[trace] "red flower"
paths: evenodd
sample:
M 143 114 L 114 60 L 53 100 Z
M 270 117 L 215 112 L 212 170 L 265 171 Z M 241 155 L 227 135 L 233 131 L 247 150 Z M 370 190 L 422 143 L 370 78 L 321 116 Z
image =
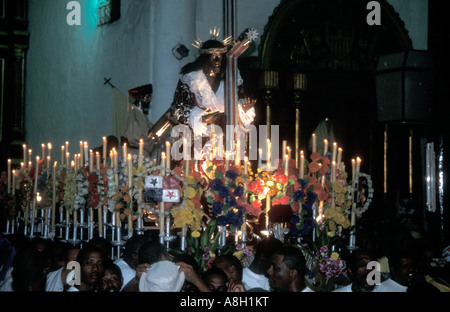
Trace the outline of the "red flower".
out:
M 320 172 L 323 176 L 324 175 L 328 172 L 329 168 L 330 167 L 326 164 L 322 164 L 321 169 L 320 167 Z
M 280 173 L 280 170 L 278 170 L 274 173 L 273 177 L 273 181 L 276 182 L 283 184 L 286 184 L 288 181 L 288 177 L 281 171 Z
M 316 162 L 322 158 L 322 156 L 317 152 L 315 152 L 311 154 L 311 160 L 312 160 Z
M 314 161 L 312 162 L 308 165 L 309 172 L 313 173 L 318 172 L 320 168 L 318 163 Z
M 260 208 L 262 204 L 260 200 L 259 199 L 255 199 L 251 204 L 252 206 L 256 208 Z

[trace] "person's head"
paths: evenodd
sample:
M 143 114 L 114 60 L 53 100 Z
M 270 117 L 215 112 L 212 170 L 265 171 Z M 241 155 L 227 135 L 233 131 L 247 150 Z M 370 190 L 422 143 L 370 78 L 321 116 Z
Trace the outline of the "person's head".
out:
M 96 246 L 101 249 L 108 260 L 111 259 L 112 251 L 112 246 L 111 242 L 107 239 L 103 237 L 95 236 L 97 237 L 94 237 L 89 240 L 88 244 Z
M 121 270 L 117 265 L 112 262 L 108 262 L 104 267 L 102 275 L 99 284 L 98 291 L 103 292 L 119 292 L 121 289 L 124 281 Z
M 271 256 L 274 251 L 282 247 L 283 243 L 279 240 L 273 236 L 268 237 L 263 239 L 257 242 L 255 248 L 255 257 L 249 268 L 256 274 L 263 274 L 267 276 L 267 270 L 269 269 L 270 265 Z
M 213 262 L 213 267 L 217 267 L 223 270 L 227 275 L 229 280 L 240 282 L 242 281 L 243 269 L 243 267 L 241 261 L 235 256 L 231 254 L 226 254 L 228 255 L 221 255 L 216 257 Z
M 218 267 L 212 267 L 202 273 L 202 277 L 204 281 L 211 290 L 211 291 L 216 292 L 227 292 L 228 286 L 227 288 L 228 279 L 227 275 L 223 270 Z
M 208 68 L 208 74 L 211 70 L 215 75 L 222 74 L 225 72 L 226 63 L 226 59 L 224 56 L 228 49 L 224 44 L 224 43 L 215 39 L 211 39 L 202 43 L 199 49 L 200 54 L 194 62 L 186 64 L 181 70 L 181 74 L 185 74 L 193 71 Z
M 59 255 L 58 259 L 58 263 L 60 267 L 66 266 L 68 263 L 72 261 L 76 261 L 78 254 L 80 250 L 80 246 L 78 245 L 73 245 L 69 243 L 67 243 L 62 249 Z
M 14 291 L 45 291 L 46 281 L 46 276 L 50 270 L 50 266 L 44 252 L 39 251 L 30 245 L 21 247 L 16 254 L 13 263 L 13 270 L 11 274 L 13 280 L 12 285 Z
M 409 286 L 416 276 L 417 270 L 415 259 L 413 252 L 409 249 L 398 249 L 391 252 L 388 256 L 389 264 L 391 279 L 404 286 Z
M 181 262 L 190 265 L 193 269 L 196 274 L 199 274 L 200 270 L 200 269 L 199 265 L 194 256 L 188 253 L 181 253 L 179 254 L 175 254 L 173 257 L 172 262 L 176 264 Z M 197 292 L 199 291 L 197 287 L 191 282 L 187 280 L 186 279 L 181 290 L 181 292 Z
M 302 251 L 296 247 L 290 246 L 284 246 L 272 253 L 270 264 L 268 271 L 269 279 L 269 284 L 272 289 L 277 292 L 293 292 L 302 291 L 305 287 L 306 261 Z
M 152 240 L 150 236 L 144 235 L 134 235 L 126 242 L 123 254 L 123 259 L 131 268 L 135 269 L 136 267 L 139 263 L 138 258 L 138 254 L 139 250 L 143 244 Z
M 93 291 L 99 281 L 101 276 L 103 272 L 104 264 L 107 260 L 103 250 L 98 247 L 93 245 L 87 244 L 80 250 L 77 257 L 77 261 L 80 265 L 81 272 L 80 280 L 81 278 L 81 284 L 78 288 L 82 291 Z
M 138 252 L 138 258 L 139 264 L 146 263 L 151 265 L 159 261 L 169 259 L 169 255 L 165 246 L 158 241 L 154 240 L 156 241 L 149 241 L 144 243 L 141 247 Z
M 346 263 L 347 263 L 347 271 L 352 281 L 352 290 L 355 292 L 368 292 L 373 291 L 376 285 L 375 283 L 368 283 L 368 274 L 373 271 L 373 267 L 367 267 L 368 263 L 374 260 L 373 255 L 369 251 L 365 250 L 358 250 L 348 255 Z
M 179 267 L 172 262 L 168 260 L 163 260 L 155 263 L 151 265 L 151 266 L 147 271 L 143 273 L 139 281 L 139 292 L 180 292 L 185 281 L 185 275 L 183 271 L 179 271 Z

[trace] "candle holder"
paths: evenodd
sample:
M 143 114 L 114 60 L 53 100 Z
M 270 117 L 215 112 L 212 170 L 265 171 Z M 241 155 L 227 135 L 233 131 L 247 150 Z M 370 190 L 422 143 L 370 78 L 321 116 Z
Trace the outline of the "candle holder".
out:
M 143 221 L 141 217 L 138 217 L 136 222 L 137 222 L 135 230 L 137 236 L 138 235 L 143 235 L 145 230 L 143 226 Z

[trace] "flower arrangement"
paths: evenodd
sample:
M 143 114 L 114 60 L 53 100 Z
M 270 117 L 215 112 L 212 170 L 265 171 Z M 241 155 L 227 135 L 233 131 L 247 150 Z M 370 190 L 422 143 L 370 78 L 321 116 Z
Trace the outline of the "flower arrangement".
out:
M 207 196 L 207 202 L 212 205 L 212 212 L 218 221 L 218 226 L 230 226 L 230 231 L 234 234 L 239 227 L 244 223 L 245 207 L 247 201 L 244 187 L 247 176 L 244 175 L 240 166 L 231 165 L 227 171 L 223 163 L 219 161 L 215 161 L 207 168 L 206 172 L 213 172 L 214 178 L 210 184 L 209 194 Z

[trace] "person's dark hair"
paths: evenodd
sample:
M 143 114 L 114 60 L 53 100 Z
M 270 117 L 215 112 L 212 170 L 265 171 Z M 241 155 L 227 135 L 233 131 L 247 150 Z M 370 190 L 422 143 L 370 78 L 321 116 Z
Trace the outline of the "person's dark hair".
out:
M 91 245 L 96 246 L 101 249 L 103 250 L 103 254 L 108 258 L 110 258 L 112 251 L 112 246 L 111 242 L 107 239 L 106 238 L 97 236 L 98 237 L 94 237 L 88 241 L 88 244 Z
M 113 262 L 111 261 L 107 261 L 105 265 L 104 264 L 103 273 L 102 272 L 103 276 L 107 270 L 110 270 L 114 272 L 119 278 L 119 280 L 123 280 L 123 277 L 122 272 L 119 266 Z
M 101 248 L 95 245 L 87 244 L 81 248 L 77 256 L 77 262 L 81 264 L 82 264 L 84 260 L 88 258 L 89 253 L 93 252 L 97 252 L 101 254 L 102 257 L 106 262 L 107 258 L 107 257 L 104 252 Z
M 372 252 L 366 249 L 360 249 L 348 254 L 346 257 L 346 265 L 348 269 L 354 270 L 357 268 L 358 264 L 358 260 L 361 255 L 370 255 L 368 256 L 372 259 L 374 259 Z
M 205 283 L 209 285 L 208 281 L 210 277 L 215 275 L 223 278 L 225 282 L 225 285 L 228 281 L 228 277 L 227 275 L 221 268 L 217 267 L 211 267 L 202 273 L 202 278 Z M 224 289 L 222 290 L 218 290 L 221 291 L 227 291 Z
M 306 273 L 306 260 L 302 251 L 299 249 L 295 247 L 291 246 L 284 246 L 274 252 L 274 254 L 281 255 L 283 256 L 283 261 L 289 269 L 295 269 L 298 273 L 300 277 L 304 277 Z
M 188 264 L 191 265 L 196 273 L 199 273 L 200 268 L 198 263 L 195 258 L 195 257 L 188 253 L 180 253 L 182 254 L 177 254 L 173 256 L 172 262 L 176 263 L 179 262 L 183 262 Z
M 138 255 L 138 260 L 140 264 L 145 263 L 147 263 L 151 265 L 161 260 L 162 256 L 168 257 L 168 253 L 165 246 L 158 241 L 148 241 L 143 244 L 139 250 Z
M 145 235 L 134 235 L 126 242 L 123 254 L 123 258 L 125 259 L 129 258 L 134 254 L 138 254 L 139 250 L 143 244 L 152 240 L 153 239 L 149 236 Z
M 243 267 L 241 261 L 235 256 L 231 254 L 227 254 L 225 255 L 221 255 L 216 257 L 213 262 L 213 265 L 221 264 L 223 263 L 228 268 L 232 266 L 234 266 L 238 275 L 239 280 L 242 280 L 243 272 Z
M 210 58 L 211 54 L 200 54 L 197 58 L 196 60 L 183 66 L 180 72 L 182 74 L 186 74 L 190 72 L 200 70 L 204 65 L 208 63 Z M 201 47 L 202 49 L 219 48 L 225 48 L 224 44 L 220 41 L 212 39 L 211 39 L 204 42 Z M 221 72 L 224 73 L 224 70 L 226 66 L 226 58 L 224 57 L 222 61 Z
M 61 250 L 58 257 L 58 261 L 60 261 L 67 262 L 69 257 L 70 251 L 74 250 L 81 249 L 79 245 L 73 245 L 69 243 L 65 243 L 64 247 Z

